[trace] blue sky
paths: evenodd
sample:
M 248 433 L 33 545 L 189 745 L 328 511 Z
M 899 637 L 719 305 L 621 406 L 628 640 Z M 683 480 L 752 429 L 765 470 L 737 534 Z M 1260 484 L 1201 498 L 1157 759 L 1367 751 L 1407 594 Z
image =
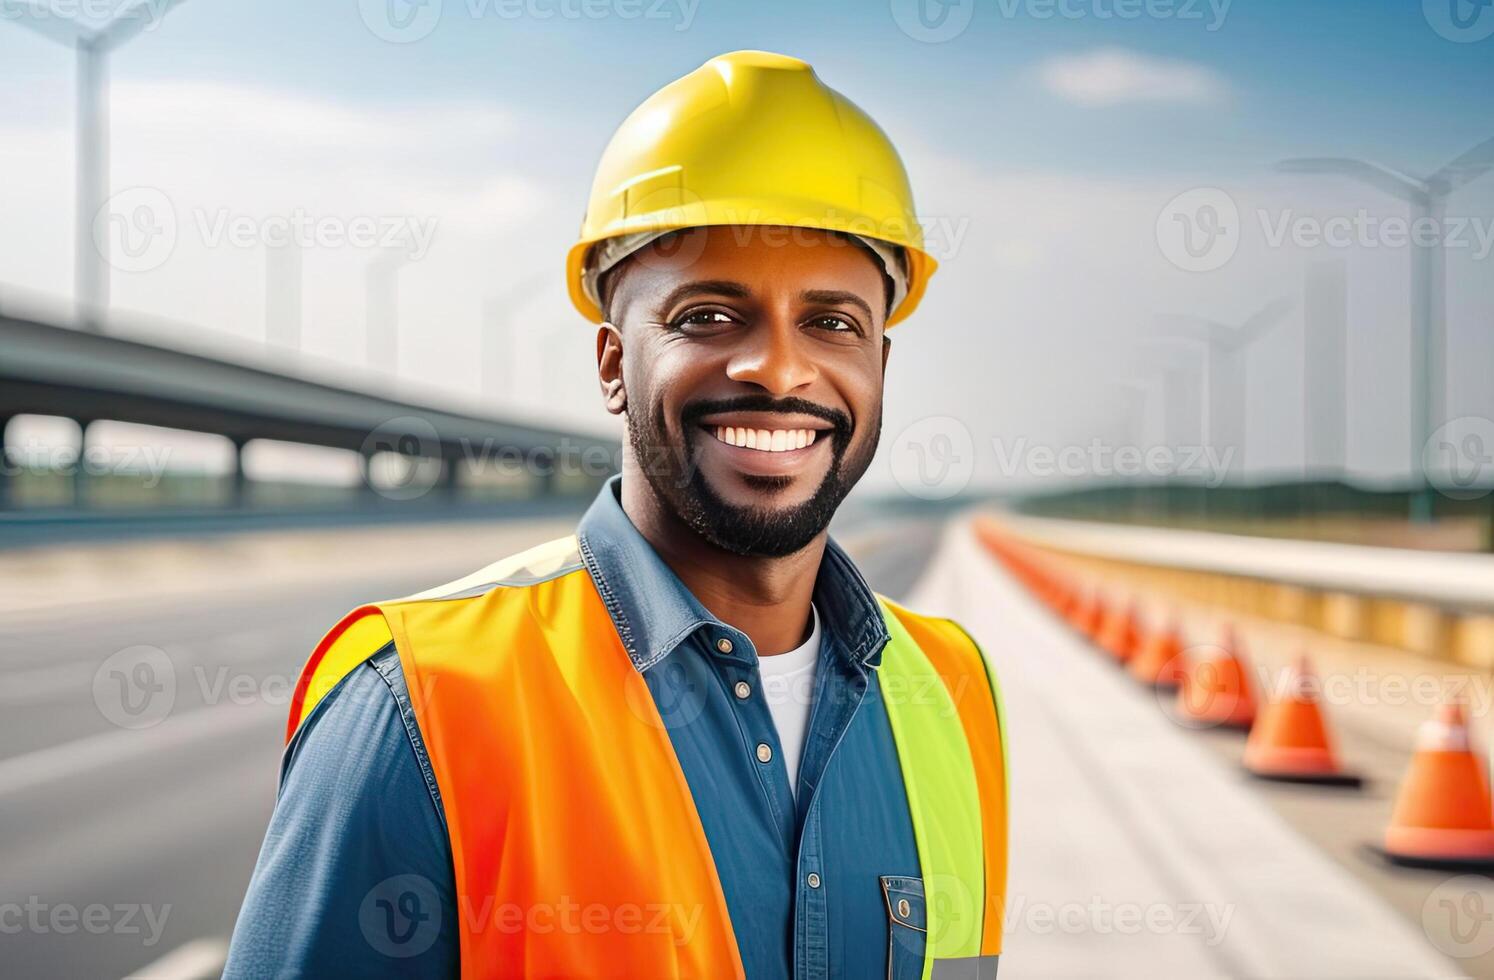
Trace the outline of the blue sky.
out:
M 1419 3 L 1328 0 L 1169 1 L 1173 16 L 1120 18 L 1114 0 L 1070 0 L 1065 17 L 1055 3 L 975 0 L 968 28 L 944 43 L 917 43 L 900 30 L 887 3 L 699 0 L 686 23 L 678 0 L 637 0 L 648 16 L 564 17 L 558 1 L 530 0 L 530 9 L 558 11 L 549 19 L 500 13 L 502 0 L 442 0 L 441 22 L 429 36 L 408 45 L 382 41 L 365 28 L 357 1 L 260 0 L 251 4 L 187 0 L 160 30 L 133 43 L 116 58 L 116 77 L 245 81 L 338 97 L 353 103 L 427 100 L 432 96 L 509 103 L 517 96 L 534 114 L 555 116 L 599 145 L 612 124 L 664 78 L 678 76 L 723 49 L 762 47 L 802 56 L 862 101 L 917 123 L 931 138 L 1002 167 L 1058 167 L 1086 173 L 1266 165 L 1280 155 L 1326 152 L 1386 158 L 1412 170 L 1432 168 L 1483 137 L 1481 113 L 1470 111 L 1494 80 L 1494 42 L 1453 44 L 1433 31 Z M 1217 116 L 1174 104 L 1127 107 L 1126 111 L 1063 112 L 1029 77 L 1036 62 L 1105 46 L 1207 66 L 1228 85 L 1228 100 Z M 27 91 L 57 82 L 59 60 L 19 30 L 0 32 L 1 77 Z
M 1157 389 L 1163 357 L 1137 339 L 1159 313 L 1239 323 L 1273 296 L 1300 296 L 1306 267 L 1327 253 L 1262 241 L 1268 219 L 1404 213 L 1392 200 L 1327 178 L 1281 178 L 1272 164 L 1289 156 L 1356 156 L 1425 174 L 1494 134 L 1494 117 L 1480 107 L 1494 86 L 1494 41 L 1448 30 L 1453 2 L 1494 32 L 1494 7 L 1470 8 L 1471 0 L 1214 0 L 970 0 L 947 8 L 925 0 L 924 14 L 964 28 L 938 44 L 918 39 L 916 0 L 848 1 L 597 0 L 401 0 L 188 0 L 113 56 L 113 188 L 148 187 L 170 201 L 182 224 L 182 241 L 160 266 L 113 275 L 115 304 L 193 342 L 263 343 L 264 251 L 193 241 L 214 215 L 260 220 L 299 209 L 334 218 L 403 216 L 439 225 L 430 255 L 400 271 L 401 352 L 392 385 L 605 427 L 588 372 L 590 336 L 566 305 L 558 260 L 578 223 L 593 166 L 614 126 L 649 92 L 722 51 L 757 46 L 803 57 L 887 128 L 907 160 L 922 214 L 946 224 L 951 247 L 925 307 L 907 328 L 889 380 L 887 428 L 894 433 L 931 416 L 958 418 L 975 443 L 1083 444 L 1095 434 L 1145 444 L 1167 438 L 1166 408 L 1150 403 L 1137 418 L 1117 423 L 1118 385 Z M 0 300 L 16 290 L 65 302 L 71 289 L 72 63 L 67 50 L 13 23 L 25 3 L 109 4 L 114 0 L 0 0 L 0 173 Z M 1373 246 L 1332 252 L 1350 264 L 1350 467 L 1367 478 L 1393 477 L 1407 458 L 1407 253 Z M 360 372 L 367 252 L 318 248 L 307 251 L 304 355 L 360 384 L 382 376 Z M 1261 475 L 1302 470 L 1300 313 L 1250 355 L 1250 470 Z M 1494 361 L 1494 258 L 1449 257 L 1449 416 L 1494 417 L 1494 391 L 1482 366 Z M 1181 270 L 1158 253 L 1157 217 L 1181 192 L 1221 188 L 1245 215 L 1241 254 L 1216 271 Z M 541 283 L 501 327 L 518 369 L 495 385 L 481 377 L 471 352 L 495 329 L 482 312 L 493 296 L 529 279 Z M 1494 224 L 1494 176 L 1455 196 L 1452 210 Z M 387 41 L 389 9 L 432 27 L 404 44 Z M 988 479 L 1012 477 L 988 458 Z

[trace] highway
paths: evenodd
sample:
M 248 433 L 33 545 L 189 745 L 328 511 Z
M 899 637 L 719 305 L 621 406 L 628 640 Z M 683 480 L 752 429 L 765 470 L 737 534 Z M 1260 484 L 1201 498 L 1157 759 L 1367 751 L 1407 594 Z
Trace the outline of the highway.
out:
M 566 520 L 544 520 L 434 527 L 434 557 L 419 559 L 404 549 L 420 529 L 359 529 L 324 533 L 326 555 L 365 545 L 376 557 L 359 563 L 321 558 L 319 575 L 302 550 L 283 560 L 241 538 L 224 546 L 241 566 L 222 570 L 230 581 L 176 582 L 168 569 L 144 570 L 143 599 L 128 591 L 105 603 L 40 595 L 34 609 L 9 609 L 0 643 L 0 975 L 31 980 L 121 977 L 155 964 L 146 975 L 170 979 L 211 974 L 222 958 L 273 805 L 287 693 L 310 647 L 341 613 L 362 601 L 410 593 L 459 576 L 496 557 L 566 532 Z M 912 585 L 937 538 L 937 523 L 916 521 L 873 530 L 853 520 L 840 534 L 877 588 L 899 597 Z M 171 676 L 175 690 L 158 690 L 155 701 L 126 705 L 106 659 L 139 645 L 157 649 L 170 661 L 153 686 Z M 16 594 L 19 563 L 14 554 L 0 552 L 0 579 Z M 399 547 L 380 547 L 392 534 Z
M 286 698 L 306 651 L 341 612 L 363 600 L 407 593 L 458 576 L 494 558 L 569 531 L 572 516 L 497 522 L 298 530 L 150 544 L 138 541 L 0 553 L 0 717 L 5 718 L 0 783 L 0 974 L 30 978 L 145 976 L 172 980 L 215 975 L 273 804 Z M 1494 882 L 1387 868 L 1363 850 L 1383 826 L 1423 708 L 1391 712 L 1383 704 L 1332 707 L 1345 757 L 1371 779 L 1364 792 L 1338 792 L 1251 782 L 1238 769 L 1239 735 L 1188 730 L 1026 592 L 980 549 L 965 519 L 896 516 L 851 510 L 835 529 L 876 588 L 923 610 L 954 616 L 976 636 L 1001 678 L 1012 757 L 1012 848 L 1004 976 L 1433 978 L 1494 975 L 1494 916 L 1458 917 L 1494 908 Z M 1246 633 L 1263 664 L 1277 666 L 1301 637 L 1274 640 L 1263 625 Z M 1324 649 L 1323 666 L 1347 674 L 1359 653 Z M 1187 628 L 1198 636 L 1213 628 L 1207 610 L 1188 610 Z M 118 675 L 143 662 L 160 664 L 148 677 Z M 1404 673 L 1426 667 L 1382 661 L 1380 669 Z

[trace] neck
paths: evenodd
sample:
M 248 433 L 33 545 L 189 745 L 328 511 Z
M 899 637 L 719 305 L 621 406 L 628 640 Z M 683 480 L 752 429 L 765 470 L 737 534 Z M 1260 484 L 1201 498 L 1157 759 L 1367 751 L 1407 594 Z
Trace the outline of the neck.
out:
M 686 587 L 714 616 L 747 634 L 760 656 L 771 656 L 792 650 L 806 639 L 812 626 L 811 599 L 828 535 L 822 531 L 802 550 L 783 557 L 741 556 L 715 546 L 683 522 L 658 498 L 642 474 L 628 475 L 625 468 L 620 502 L 629 519 Z

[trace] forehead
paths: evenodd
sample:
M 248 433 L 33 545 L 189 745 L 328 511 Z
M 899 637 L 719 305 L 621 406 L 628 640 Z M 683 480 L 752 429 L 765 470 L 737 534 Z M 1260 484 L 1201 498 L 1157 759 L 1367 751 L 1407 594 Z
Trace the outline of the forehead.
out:
M 658 295 L 690 281 L 719 280 L 740 283 L 754 296 L 765 299 L 812 290 L 848 290 L 862 297 L 874 311 L 885 306 L 885 280 L 880 261 L 868 249 L 840 235 L 810 228 L 729 225 L 689 229 L 653 242 L 629 258 L 617 287 L 619 299 L 626 293 L 644 297 Z

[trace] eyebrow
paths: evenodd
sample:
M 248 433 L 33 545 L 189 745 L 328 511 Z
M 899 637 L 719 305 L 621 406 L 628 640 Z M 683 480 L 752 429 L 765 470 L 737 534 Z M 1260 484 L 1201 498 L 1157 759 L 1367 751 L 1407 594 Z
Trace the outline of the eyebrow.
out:
M 799 298 L 805 302 L 829 306 L 840 305 L 848 305 L 855 306 L 863 312 L 869 324 L 873 321 L 873 313 L 867 302 L 857 294 L 849 291 L 828 289 L 814 289 L 801 292 Z
M 750 298 L 751 293 L 747 286 L 739 282 L 724 280 L 702 280 L 685 283 L 670 291 L 661 301 L 659 305 L 660 310 L 667 310 L 683 300 L 700 295 L 715 295 L 741 299 Z
M 741 299 L 751 299 L 752 292 L 744 283 L 728 280 L 701 280 L 682 284 L 668 293 L 659 304 L 660 310 L 667 310 L 682 301 L 698 295 L 713 295 Z M 811 289 L 800 292 L 799 297 L 801 302 L 827 306 L 850 305 L 862 311 L 868 322 L 872 322 L 874 317 L 871 307 L 862 297 L 852 291 L 831 289 Z

